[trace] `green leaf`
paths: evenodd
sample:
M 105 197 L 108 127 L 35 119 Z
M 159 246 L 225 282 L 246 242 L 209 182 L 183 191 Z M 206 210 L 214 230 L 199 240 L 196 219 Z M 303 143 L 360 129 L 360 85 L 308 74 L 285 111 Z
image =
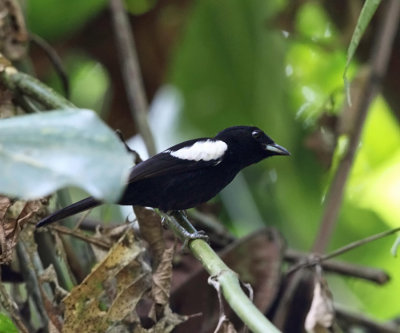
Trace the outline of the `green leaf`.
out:
M 18 333 L 18 331 L 17 329 L 10 318 L 4 314 L 2 313 L 0 313 L 0 333 Z
M 350 98 L 349 87 L 347 76 L 347 72 L 351 61 L 353 57 L 363 35 L 372 17 L 381 1 L 382 0 L 366 0 L 359 17 L 347 52 L 347 61 L 344 72 L 343 76 L 346 89 L 347 96 L 349 104 L 351 104 Z
M 67 109 L 0 120 L 0 193 L 14 197 L 26 199 L 32 199 L 47 195 L 64 186 L 76 186 L 85 190 L 98 199 L 114 202 L 118 200 L 126 183 L 132 159 L 113 131 L 106 126 L 96 115 L 93 111 L 81 109 Z

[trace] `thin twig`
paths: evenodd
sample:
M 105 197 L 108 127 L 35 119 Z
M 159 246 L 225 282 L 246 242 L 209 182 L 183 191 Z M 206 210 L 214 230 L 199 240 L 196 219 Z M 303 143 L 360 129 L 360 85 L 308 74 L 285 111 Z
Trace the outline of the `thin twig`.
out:
M 81 224 L 91 212 L 92 210 L 93 209 L 89 209 L 83 213 L 80 217 L 78 221 L 75 225 L 73 229 L 76 230 L 78 230 L 79 229 Z
M 320 256 L 314 254 L 307 262 L 303 262 L 296 265 L 291 268 L 286 274 L 290 274 L 299 269 L 319 264 L 331 258 L 336 257 L 349 251 L 366 244 L 371 242 L 382 238 L 397 232 L 400 231 L 400 227 L 387 231 L 374 235 L 368 237 L 351 243 L 344 246 L 328 254 Z
M 382 270 L 370 267 L 363 266 L 346 262 L 339 261 L 335 260 L 326 260 L 319 263 L 325 271 L 334 273 L 346 276 L 349 276 L 362 279 L 382 285 L 388 282 L 390 279 L 387 273 Z M 306 265 L 315 264 L 315 258 L 310 259 L 310 254 L 289 249 L 285 253 L 285 260 L 292 262 L 302 262 L 303 268 Z M 286 274 L 290 274 L 294 272 L 294 268 L 301 264 L 298 264 L 286 272 Z
M 30 38 L 32 42 L 39 46 L 44 52 L 52 64 L 53 64 L 54 68 L 60 79 L 64 92 L 66 98 L 70 98 L 70 88 L 68 76 L 65 70 L 61 59 L 58 54 L 52 46 L 45 40 L 39 36 L 35 34 L 30 34 Z
M 327 260 L 331 258 L 335 257 L 351 250 L 358 247 L 371 242 L 382 238 L 400 231 L 400 227 L 394 229 L 377 234 L 351 243 L 336 250 L 328 254 L 321 257 L 321 260 Z
M 130 110 L 139 132 L 141 135 L 148 151 L 149 155 L 154 155 L 156 151 L 154 140 L 147 120 L 148 105 L 143 85 L 142 77 L 140 72 L 134 38 L 131 29 L 127 13 L 125 12 L 122 0 L 110 0 L 110 6 L 112 19 L 117 43 L 117 47 L 122 67 L 121 68 L 126 90 L 127 97 Z
M 366 328 L 368 332 L 391 333 L 398 333 L 400 327 L 394 323 L 379 323 L 369 318 L 362 314 L 354 313 L 348 311 L 340 306 L 335 304 L 335 312 L 338 320 L 347 324 L 346 328 L 350 329 L 354 326 Z
M 107 250 L 111 248 L 112 245 L 107 242 L 87 235 L 79 230 L 71 229 L 58 225 L 54 225 L 50 226 L 51 229 L 63 234 L 69 235 L 82 240 L 86 242 L 97 246 Z
M 392 48 L 394 38 L 397 30 L 400 7 L 400 2 L 397 0 L 390 0 L 387 4 L 385 15 L 382 17 L 378 31 L 375 37 L 375 42 L 371 54 L 371 71 L 368 78 L 363 95 L 365 96 L 357 107 L 357 117 L 353 131 L 350 136 L 348 151 L 340 162 L 328 194 L 319 232 L 313 247 L 313 251 L 317 253 L 323 253 L 331 237 L 342 201 L 345 185 L 354 160 L 367 114 L 371 103 L 377 94 L 380 88 L 382 80 L 385 75 Z

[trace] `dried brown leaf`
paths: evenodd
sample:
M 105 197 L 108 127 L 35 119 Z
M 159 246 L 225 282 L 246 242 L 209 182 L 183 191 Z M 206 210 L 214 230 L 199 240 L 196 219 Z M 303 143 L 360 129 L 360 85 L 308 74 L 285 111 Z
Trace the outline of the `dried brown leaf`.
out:
M 149 278 L 148 274 L 142 274 L 126 288 L 120 291 L 116 297 L 114 301 L 110 307 L 107 314 L 108 318 L 113 321 L 121 321 L 132 312 L 135 308 L 137 304 L 142 298 L 144 294 L 149 288 Z
M 31 217 L 35 214 L 39 213 L 38 216 L 34 216 L 33 221 L 36 222 L 42 217 L 42 211 L 44 207 L 44 203 L 46 203 L 47 199 L 42 199 L 44 200 L 37 200 L 27 201 L 24 206 L 22 210 L 18 216 L 17 219 L 20 225 L 27 223 L 30 218 Z
M 188 316 L 185 316 L 174 313 L 170 308 L 168 304 L 167 306 L 164 307 L 163 315 L 156 323 L 153 327 L 149 329 L 145 329 L 141 328 L 141 330 L 136 331 L 136 330 L 133 332 L 154 333 L 166 333 L 170 332 L 175 329 L 176 326 L 184 322 L 188 319 Z
M 115 226 L 108 228 L 103 228 L 97 227 L 94 234 L 93 238 L 100 240 L 108 244 L 113 244 L 125 233 L 127 229 L 132 227 L 128 224 L 123 224 Z M 96 259 L 98 262 L 104 260 L 109 250 L 107 250 L 103 247 L 99 247 L 92 243 L 89 243 L 92 249 Z
M 145 276 L 149 276 L 150 270 L 144 262 L 141 255 L 143 251 L 134 237 L 132 229 L 128 229 L 121 239 L 115 244 L 102 262 L 97 265 L 81 284 L 73 288 L 69 296 L 64 299 L 64 303 L 66 307 L 65 318 L 64 332 L 93 331 L 105 331 L 115 318 L 120 319 L 124 315 L 134 312 L 137 303 L 143 293 L 150 288 L 150 279 Z M 117 313 L 121 310 L 121 314 Z
M 12 204 L 10 199 L 8 197 L 2 196 L 0 194 L 0 222 L 2 222 L 5 216 L 8 209 Z
M 233 324 L 229 321 L 227 317 L 224 316 L 214 332 L 215 333 L 237 333 L 237 332 Z
M 307 315 L 305 322 L 305 326 L 306 330 L 315 333 L 326 333 L 330 332 L 329 328 L 332 327 L 334 321 L 335 315 L 333 303 L 332 295 L 328 287 L 326 280 L 320 275 L 315 281 L 313 297 L 310 309 Z
M 165 249 L 165 243 L 163 237 L 163 231 L 160 216 L 152 209 L 145 208 L 143 207 L 135 206 L 134 211 L 139 223 L 141 235 L 146 242 L 148 242 L 150 250 L 153 259 L 154 267 L 157 267 L 161 260 Z
M 170 292 L 171 288 L 172 266 L 172 262 L 174 254 L 174 247 L 169 247 L 171 248 L 166 249 L 161 257 L 161 261 L 157 268 L 152 277 L 153 280 L 152 293 L 153 298 L 156 304 L 165 305 L 169 303 Z

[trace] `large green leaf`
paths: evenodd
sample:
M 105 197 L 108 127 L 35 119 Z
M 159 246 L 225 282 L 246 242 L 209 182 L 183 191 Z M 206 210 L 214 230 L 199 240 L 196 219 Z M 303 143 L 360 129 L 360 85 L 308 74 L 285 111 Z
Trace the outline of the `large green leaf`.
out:
M 96 115 L 93 111 L 81 109 L 72 109 L 68 110 L 58 110 L 49 112 L 0 120 L 0 193 L 19 198 L 30 199 L 43 196 L 65 186 L 78 186 L 97 198 L 112 202 L 118 200 L 128 175 L 131 158 L 112 130 L 107 127 Z

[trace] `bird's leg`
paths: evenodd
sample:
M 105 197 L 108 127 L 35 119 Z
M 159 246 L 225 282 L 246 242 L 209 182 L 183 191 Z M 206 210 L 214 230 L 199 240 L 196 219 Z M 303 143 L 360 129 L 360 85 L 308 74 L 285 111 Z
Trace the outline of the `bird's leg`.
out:
M 202 239 L 208 241 L 208 237 L 205 233 L 205 232 L 201 230 L 201 231 L 196 230 L 195 228 L 190 222 L 187 216 L 186 211 L 174 211 L 170 213 L 178 223 L 178 224 L 184 231 L 182 234 L 184 238 L 183 248 L 187 248 L 189 241 L 196 239 Z
M 171 211 L 168 215 L 164 221 L 167 222 L 170 227 L 178 232 L 183 243 L 183 247 L 187 247 L 189 240 L 199 239 L 203 239 L 208 241 L 208 237 L 204 231 L 197 231 L 187 218 L 183 211 Z

